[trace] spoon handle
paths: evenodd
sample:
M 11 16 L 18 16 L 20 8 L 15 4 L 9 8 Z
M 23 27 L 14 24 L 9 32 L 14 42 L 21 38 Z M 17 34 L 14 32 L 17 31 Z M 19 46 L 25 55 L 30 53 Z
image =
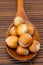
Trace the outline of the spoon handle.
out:
M 23 11 L 24 11 L 24 5 L 23 0 L 17 0 L 17 4 L 18 8 L 17 6 L 17 11 L 20 11 L 18 12 Z
M 27 19 L 27 16 L 24 9 L 24 2 L 23 1 L 25 0 L 17 0 L 17 11 L 16 16 L 20 16 L 24 18 L 25 19 Z

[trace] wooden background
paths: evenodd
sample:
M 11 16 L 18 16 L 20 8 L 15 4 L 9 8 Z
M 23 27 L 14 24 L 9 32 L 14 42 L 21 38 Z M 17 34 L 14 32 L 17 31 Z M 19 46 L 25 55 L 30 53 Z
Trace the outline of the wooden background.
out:
M 40 35 L 41 43 L 41 48 L 39 53 L 38 54 L 33 60 L 29 61 L 24 61 L 26 62 L 15 60 L 17 59 L 13 59 L 7 52 L 5 46 L 5 35 L 7 30 L 9 26 L 13 20 L 15 16 L 17 7 L 17 0 L 0 0 L 0 65 L 2 64 L 7 65 L 43 65 L 43 0 L 24 0 L 24 4 L 25 10 L 27 15 L 35 26 L 37 28 Z

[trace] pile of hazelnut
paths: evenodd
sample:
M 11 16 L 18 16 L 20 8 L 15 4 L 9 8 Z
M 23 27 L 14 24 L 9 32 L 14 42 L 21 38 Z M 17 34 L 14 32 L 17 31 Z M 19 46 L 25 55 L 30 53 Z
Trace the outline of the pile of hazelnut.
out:
M 23 18 L 18 16 L 19 17 L 15 17 L 14 22 L 14 27 L 13 25 L 9 31 L 10 36 L 6 38 L 5 42 L 6 42 L 7 45 L 11 48 L 15 49 L 16 47 L 16 50 L 17 54 L 22 55 L 27 55 L 31 52 L 34 53 L 39 51 L 40 47 L 40 43 L 36 40 L 35 39 L 33 40 L 32 36 L 34 35 L 35 31 L 34 26 L 31 24 L 26 24 Z

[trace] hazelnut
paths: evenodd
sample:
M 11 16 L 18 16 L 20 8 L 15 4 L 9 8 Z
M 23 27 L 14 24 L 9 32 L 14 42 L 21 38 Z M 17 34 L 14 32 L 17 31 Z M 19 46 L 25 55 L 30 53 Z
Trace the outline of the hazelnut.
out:
M 24 23 L 24 19 L 23 18 L 18 16 L 19 17 L 15 17 L 14 21 L 14 25 L 17 26 L 20 24 Z
M 29 49 L 31 52 L 35 52 L 39 51 L 40 47 L 40 43 L 36 40 L 33 40 L 33 44 L 29 47 Z
M 18 37 L 16 36 L 11 36 L 7 38 L 6 39 L 5 41 L 8 46 L 12 48 L 17 48 L 18 44 Z
M 10 30 L 10 35 L 14 36 L 15 34 L 16 36 L 16 28 L 13 26 Z
M 28 33 L 31 35 L 33 35 L 35 31 L 34 26 L 32 24 L 28 24 Z
M 28 29 L 26 24 L 20 24 L 17 28 L 17 33 L 19 36 L 24 33 L 25 33 L 29 30 Z
M 29 54 L 29 50 L 27 48 L 23 48 L 20 46 L 18 46 L 16 52 L 20 55 L 28 55 Z
M 25 47 L 27 47 L 31 45 L 32 43 L 32 38 L 30 34 L 26 33 L 24 34 L 22 34 L 19 39 L 19 42 L 20 46 Z

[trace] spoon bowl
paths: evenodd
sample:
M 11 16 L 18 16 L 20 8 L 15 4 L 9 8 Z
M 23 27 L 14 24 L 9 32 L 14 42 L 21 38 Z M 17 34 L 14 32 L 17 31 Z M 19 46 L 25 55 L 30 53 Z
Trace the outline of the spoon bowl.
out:
M 8 52 L 12 57 L 17 59 L 20 60 L 24 61 L 29 60 L 33 58 L 37 55 L 38 51 L 37 53 L 30 53 L 30 54 L 25 56 L 21 56 L 16 53 L 15 49 L 13 49 L 7 46 L 7 45 L 6 43 L 6 48 Z M 17 11 L 16 16 L 19 16 L 23 18 L 26 22 L 25 23 L 34 25 L 30 22 L 30 21 L 25 13 L 23 5 L 23 0 L 18 0 L 18 7 Z M 40 42 L 40 40 L 39 33 L 38 33 L 36 28 L 35 27 L 35 32 L 33 36 L 33 39 L 35 39 Z M 6 38 L 10 36 L 9 31 L 10 30 L 13 25 L 14 27 L 14 22 L 12 22 L 8 29 L 6 34 Z

